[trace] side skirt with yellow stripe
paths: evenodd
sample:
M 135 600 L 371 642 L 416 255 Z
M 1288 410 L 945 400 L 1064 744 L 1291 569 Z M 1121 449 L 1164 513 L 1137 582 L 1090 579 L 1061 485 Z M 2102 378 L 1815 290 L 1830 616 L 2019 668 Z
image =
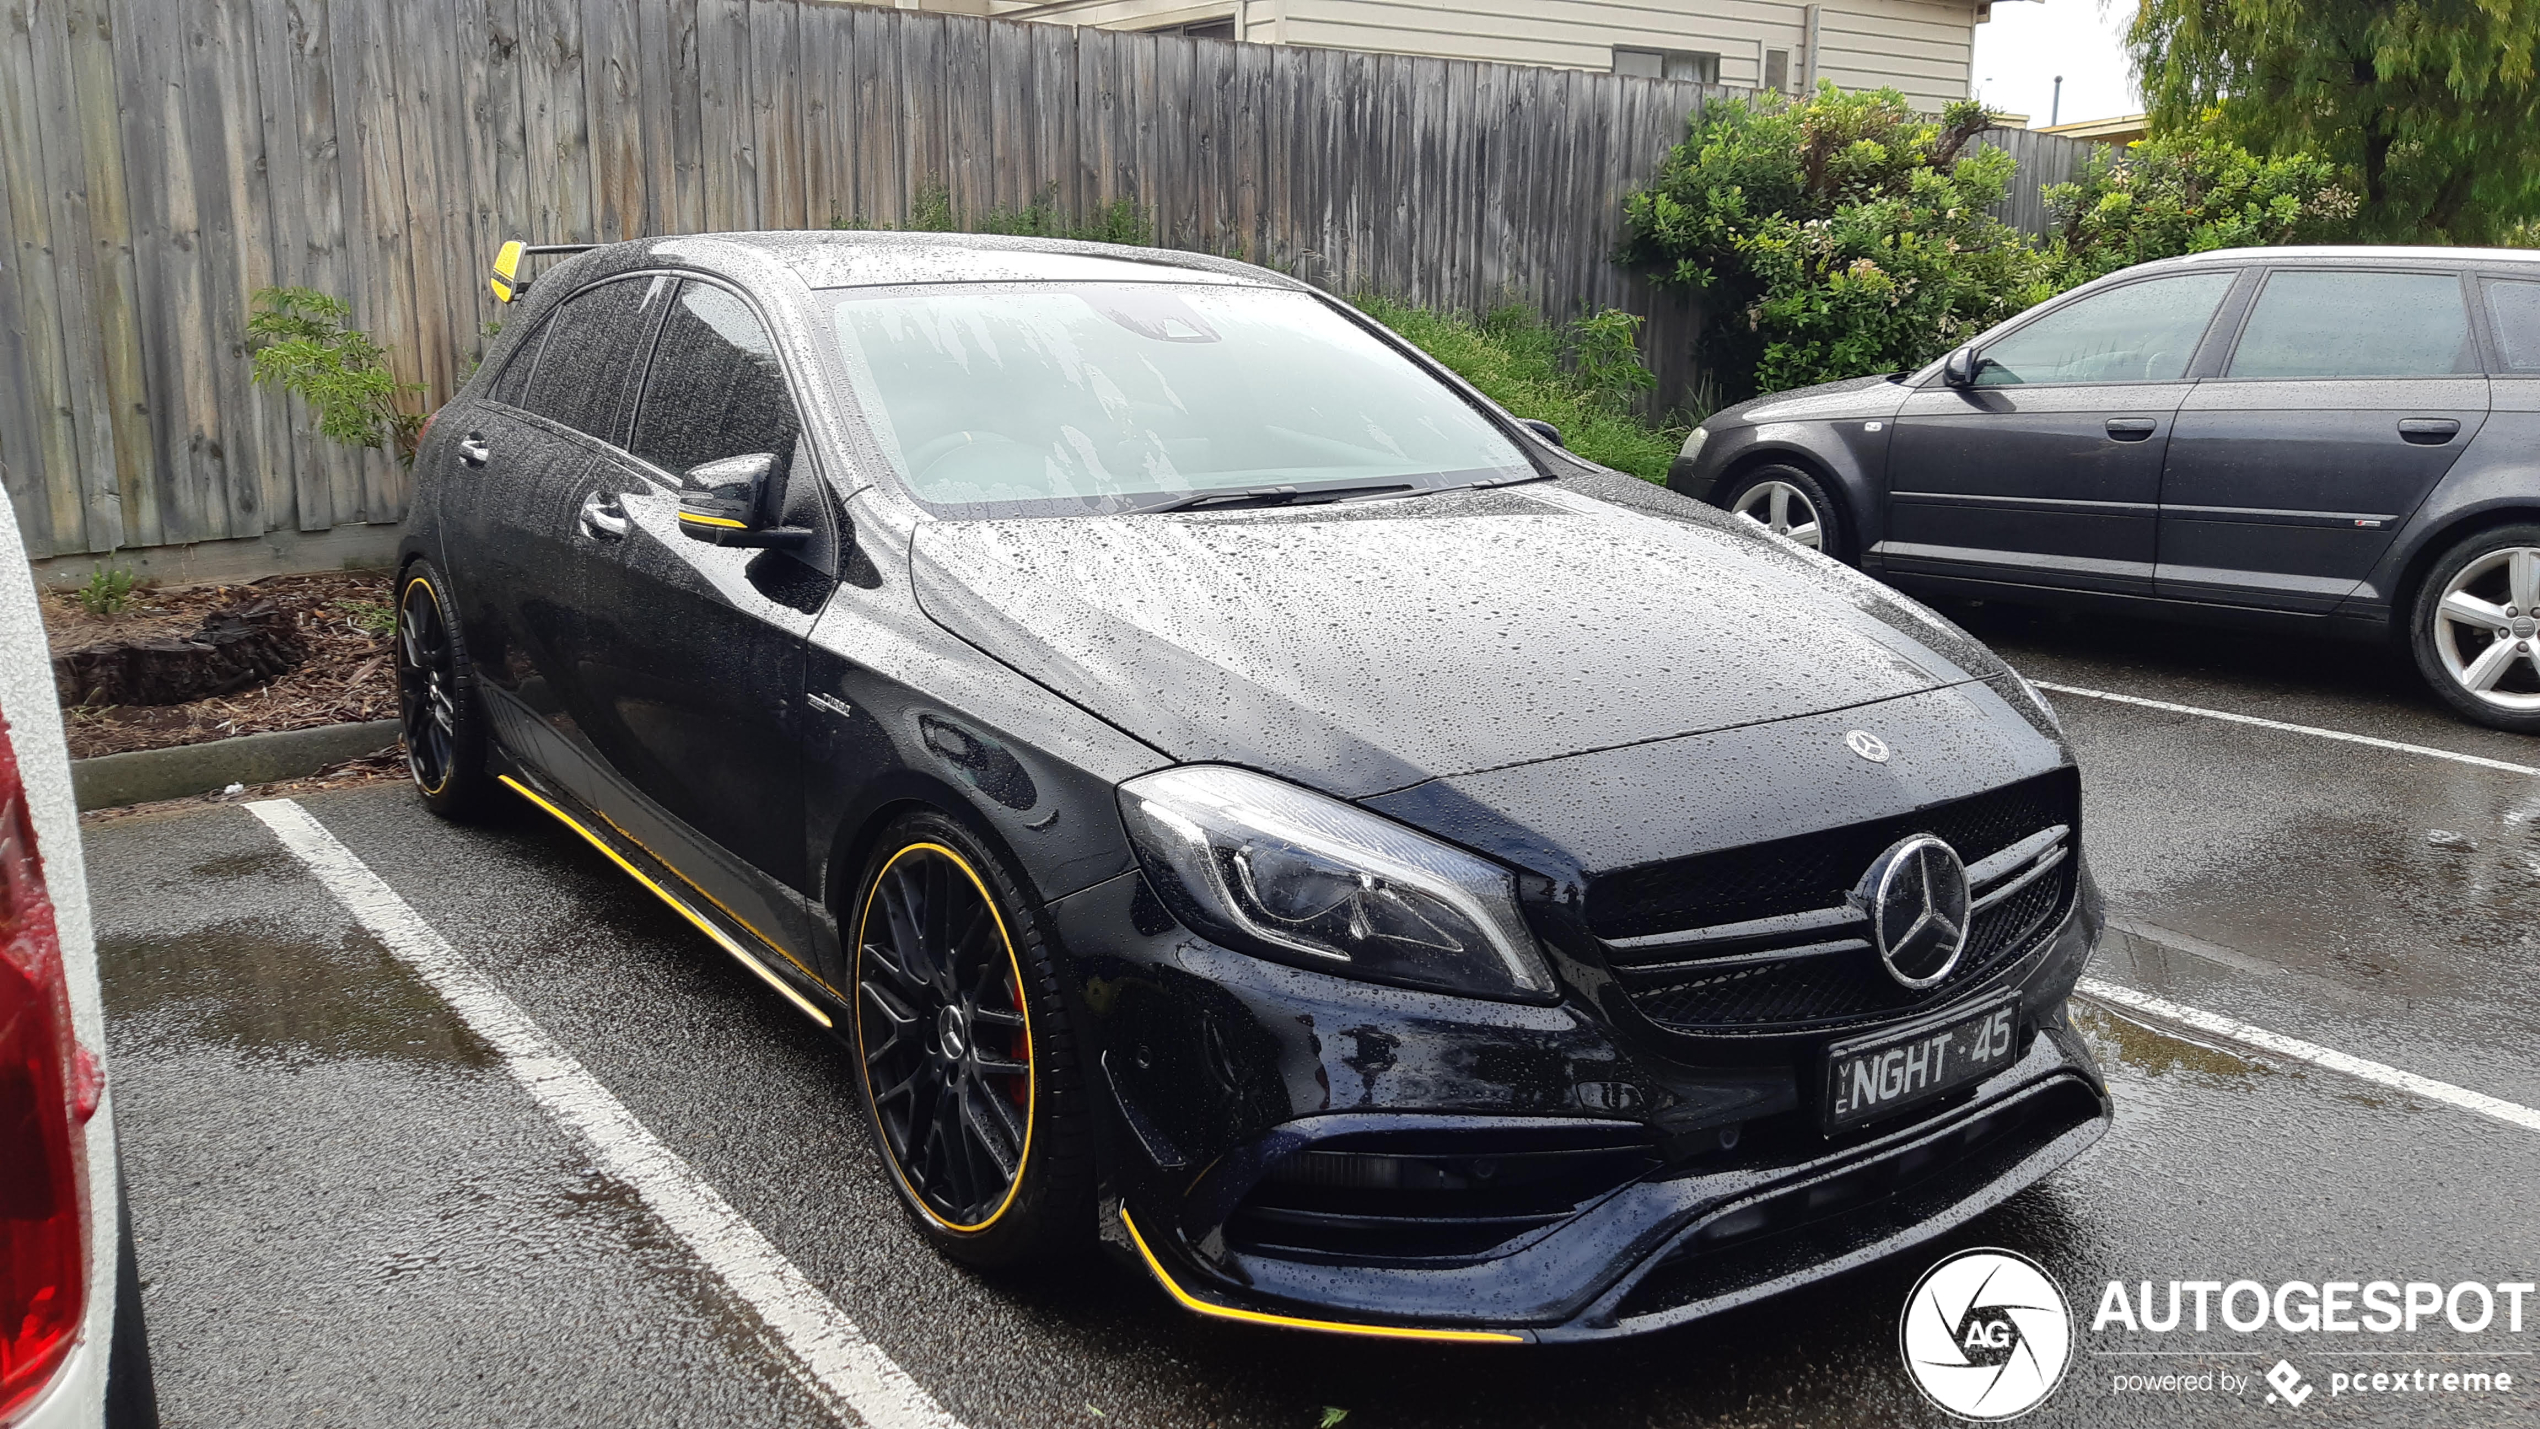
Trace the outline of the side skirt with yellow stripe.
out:
M 845 1011 L 844 999 L 797 963 L 793 955 L 729 914 L 674 867 L 620 832 L 612 822 L 560 794 L 536 788 L 506 772 L 499 781 L 582 837 L 624 873 L 690 923 L 712 943 L 777 992 L 792 1007 L 825 1029 L 835 1030 L 837 1016 Z

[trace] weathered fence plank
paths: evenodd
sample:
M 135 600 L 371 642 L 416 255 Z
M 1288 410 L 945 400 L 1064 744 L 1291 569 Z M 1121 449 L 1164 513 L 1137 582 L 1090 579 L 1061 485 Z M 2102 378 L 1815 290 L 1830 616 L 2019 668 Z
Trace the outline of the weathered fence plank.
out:
M 1561 320 L 1610 304 L 1646 314 L 1645 345 L 1671 398 L 1689 390 L 1692 307 L 1612 265 L 1621 204 L 1712 91 L 1681 82 L 996 21 L 814 0 L 0 0 L 0 475 L 36 556 L 400 519 L 408 480 L 393 459 L 316 440 L 305 408 L 248 382 L 246 321 L 255 290 L 290 283 L 342 297 L 427 404 L 446 400 L 499 315 L 481 280 L 503 238 L 564 242 L 754 227 L 908 224 L 920 192 L 940 187 L 962 222 L 1047 201 L 1062 224 L 1130 200 L 1167 244 L 1249 257 L 1343 294 L 1374 290 L 1432 305 L 1478 309 L 1517 299 Z M 2046 219 L 2038 188 L 2071 177 L 2088 146 L 2032 133 L 1987 134 L 2021 164 L 2000 216 L 2034 230 Z

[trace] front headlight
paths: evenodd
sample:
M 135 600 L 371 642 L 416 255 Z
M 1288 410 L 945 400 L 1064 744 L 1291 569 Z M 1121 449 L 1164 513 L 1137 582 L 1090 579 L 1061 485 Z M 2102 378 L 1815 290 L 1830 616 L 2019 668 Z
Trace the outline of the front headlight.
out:
M 1709 436 L 1707 427 L 1697 426 L 1692 430 L 1681 449 L 1679 460 L 1689 462 L 1697 458 Z
M 1177 917 L 1199 932 L 1256 955 L 1349 976 L 1483 997 L 1540 1001 L 1553 993 L 1553 978 L 1518 909 L 1513 877 L 1497 866 L 1349 804 L 1250 771 L 1220 766 L 1190 766 L 1145 775 L 1120 786 L 1123 818 L 1153 886 Z

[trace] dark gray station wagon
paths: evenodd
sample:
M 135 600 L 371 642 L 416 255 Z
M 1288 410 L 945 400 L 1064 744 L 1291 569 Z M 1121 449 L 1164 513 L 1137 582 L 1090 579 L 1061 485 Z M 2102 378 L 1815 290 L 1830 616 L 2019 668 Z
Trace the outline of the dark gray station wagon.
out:
M 2428 683 L 2459 712 L 2493 727 L 2540 733 L 2540 252 L 2424 248 L 2290 248 L 2223 251 L 2136 266 L 2020 315 L 1922 370 L 1771 395 L 1725 410 L 1691 435 L 1669 483 L 1921 594 L 2091 606 L 2408 642 Z

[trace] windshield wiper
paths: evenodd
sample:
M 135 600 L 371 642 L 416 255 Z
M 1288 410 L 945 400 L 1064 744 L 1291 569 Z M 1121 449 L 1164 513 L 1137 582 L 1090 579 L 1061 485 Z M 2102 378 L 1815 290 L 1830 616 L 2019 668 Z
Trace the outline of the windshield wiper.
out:
M 1359 496 L 1413 490 L 1411 482 L 1333 487 L 1301 488 L 1290 485 L 1235 488 L 1193 494 L 1188 497 L 1143 509 L 1152 512 L 1169 512 L 1199 509 L 1235 509 L 1250 507 L 1316 504 Z

